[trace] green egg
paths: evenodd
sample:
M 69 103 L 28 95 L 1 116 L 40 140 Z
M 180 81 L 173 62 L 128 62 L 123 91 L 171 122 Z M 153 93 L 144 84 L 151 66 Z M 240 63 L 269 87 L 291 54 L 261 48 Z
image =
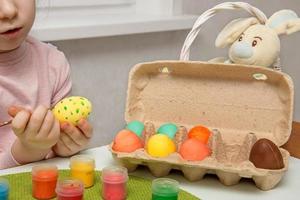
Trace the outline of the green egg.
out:
M 167 124 L 162 124 L 164 125 L 160 126 L 157 132 L 163 134 L 164 134 L 171 138 L 172 139 L 174 138 L 176 133 L 178 129 L 176 125 L 172 123 L 165 123 Z
M 131 122 L 127 124 L 126 129 L 127 129 L 133 132 L 140 137 L 141 137 L 144 129 L 144 124 L 142 122 L 135 120 L 136 121 L 131 121 Z

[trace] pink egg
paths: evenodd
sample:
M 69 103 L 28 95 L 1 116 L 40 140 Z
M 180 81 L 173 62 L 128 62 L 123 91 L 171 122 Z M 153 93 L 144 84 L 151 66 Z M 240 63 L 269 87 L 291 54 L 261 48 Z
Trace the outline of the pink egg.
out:
M 183 143 L 180 148 L 180 150 L 179 152 L 183 159 L 191 161 L 200 161 L 202 160 L 211 154 L 211 151 L 209 147 L 205 144 L 197 139 L 193 138 L 190 138 L 183 142 Z
M 143 143 L 139 137 L 134 133 L 128 130 L 123 130 L 119 132 L 115 138 L 114 141 L 112 148 L 115 151 L 121 152 L 125 152 L 129 153 L 134 151 L 140 148 L 143 148 Z

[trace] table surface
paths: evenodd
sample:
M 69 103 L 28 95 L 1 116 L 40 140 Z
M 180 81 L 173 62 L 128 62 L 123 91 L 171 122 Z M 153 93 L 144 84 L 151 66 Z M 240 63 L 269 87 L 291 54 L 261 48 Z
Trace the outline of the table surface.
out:
M 216 176 L 212 175 L 205 176 L 202 180 L 195 182 L 189 182 L 183 177 L 181 173 L 172 173 L 167 177 L 179 180 L 181 188 L 204 200 L 242 200 L 254 199 L 265 200 L 273 199 L 288 200 L 294 200 L 299 199 L 300 193 L 300 173 L 297 171 L 300 170 L 300 159 L 298 159 L 291 157 L 289 164 L 289 169 L 279 184 L 273 190 L 267 191 L 262 191 L 258 189 L 250 179 L 242 179 L 239 184 L 232 186 L 225 186 L 221 184 Z M 96 168 L 99 170 L 107 166 L 116 164 L 113 159 L 107 145 L 101 147 L 95 148 L 84 151 L 80 154 L 88 154 L 95 158 L 96 162 Z M 69 165 L 69 158 L 53 158 L 55 159 L 46 160 L 32 164 L 29 164 L 9 169 L 0 170 L 1 175 L 23 172 L 31 171 L 32 166 L 42 163 L 47 163 L 56 164 L 61 169 L 68 169 Z M 134 172 L 130 174 L 151 179 L 154 178 L 146 168 L 139 168 Z

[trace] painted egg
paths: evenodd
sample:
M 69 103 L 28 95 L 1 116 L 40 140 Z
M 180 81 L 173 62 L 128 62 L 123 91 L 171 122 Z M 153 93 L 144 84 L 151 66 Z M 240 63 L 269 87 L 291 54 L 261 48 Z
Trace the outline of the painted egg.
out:
M 126 129 L 130 130 L 131 131 L 140 137 L 141 137 L 144 130 L 144 124 L 142 122 L 135 120 L 136 121 L 132 121 L 127 124 Z
M 211 154 L 211 151 L 209 147 L 207 147 L 207 145 L 197 139 L 193 138 L 191 138 L 184 141 L 184 142 L 181 146 L 179 152 L 182 157 L 184 160 L 195 161 L 200 161 L 202 160 Z
M 55 117 L 61 122 L 68 122 L 77 125 L 80 119 L 87 119 L 90 114 L 92 110 L 92 106 L 90 101 L 87 99 L 83 97 L 77 96 L 70 96 L 72 97 L 65 98 L 56 104 L 52 111 L 53 112 Z
M 125 152 L 129 153 L 134 151 L 140 148 L 143 148 L 143 144 L 140 138 L 134 133 L 128 130 L 121 130 L 116 136 L 113 143 L 112 149 L 115 151 L 121 152 Z
M 188 136 L 188 138 L 193 138 L 197 139 L 206 144 L 207 144 L 208 141 L 211 134 L 211 131 L 207 128 L 203 126 L 199 125 L 194 127 L 189 131 Z
M 161 134 L 164 134 L 168 136 L 172 139 L 174 138 L 176 133 L 178 129 L 176 125 L 172 123 L 165 123 L 167 124 L 162 124 L 164 125 L 160 126 L 157 132 Z
M 156 134 L 150 137 L 146 146 L 146 147 L 148 154 L 154 157 L 165 157 L 176 151 L 176 147 L 173 141 L 167 135 L 161 134 Z

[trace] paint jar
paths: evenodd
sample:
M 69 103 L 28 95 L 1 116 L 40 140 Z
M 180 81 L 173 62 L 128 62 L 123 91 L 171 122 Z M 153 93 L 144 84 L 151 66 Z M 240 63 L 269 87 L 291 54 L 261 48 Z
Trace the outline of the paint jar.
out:
M 167 178 L 159 178 L 152 181 L 152 200 L 176 200 L 178 199 L 179 187 L 179 183 L 175 180 Z
M 71 177 L 75 179 L 81 180 L 83 182 L 85 189 L 94 185 L 94 180 L 95 172 L 94 174 L 95 168 L 95 160 L 92 158 L 86 155 L 78 155 L 71 157 L 70 161 Z
M 0 178 L 0 200 L 8 200 L 9 192 L 9 184 L 7 180 L 3 178 Z
M 109 167 L 107 167 L 102 170 L 101 181 L 102 179 L 102 198 L 105 200 L 125 200 L 127 195 L 127 191 L 126 184 L 128 180 L 128 176 L 127 169 L 123 167 L 113 166 Z
M 48 164 L 44 164 L 42 165 L 34 166 L 32 169 L 32 195 L 34 198 L 43 200 L 44 199 L 50 199 L 56 196 L 55 190 L 57 182 L 58 176 L 58 170 L 56 166 L 54 165 Z
M 57 198 L 57 200 L 83 200 L 84 192 L 84 186 L 82 182 L 82 181 L 74 179 L 65 179 L 63 180 L 59 180 L 56 188 Z

